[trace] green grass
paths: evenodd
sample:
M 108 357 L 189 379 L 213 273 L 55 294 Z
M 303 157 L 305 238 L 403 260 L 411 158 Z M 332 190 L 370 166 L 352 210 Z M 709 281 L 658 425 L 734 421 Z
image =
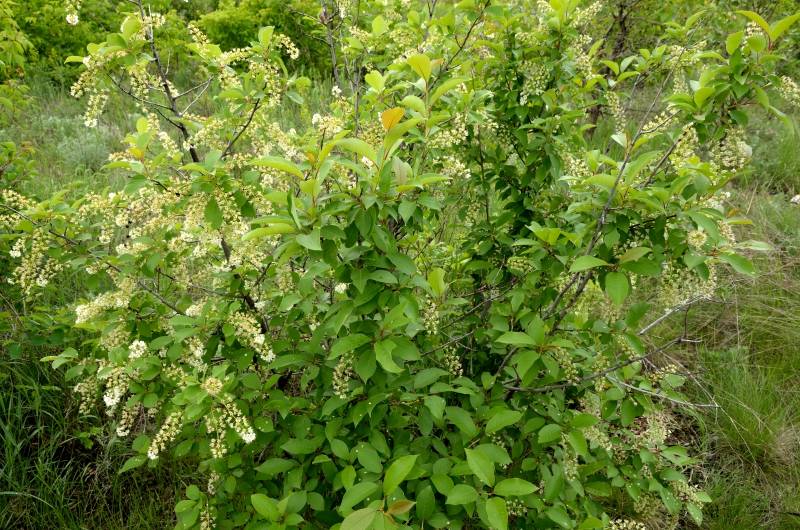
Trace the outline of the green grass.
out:
M 0 391 L 0 432 L 4 441 L 0 458 L 0 528 L 47 529 L 51 528 L 102 529 L 164 528 L 173 518 L 172 509 L 183 488 L 178 477 L 191 478 L 190 470 L 168 465 L 118 476 L 117 471 L 129 454 L 128 442 L 115 440 L 99 429 L 91 430 L 93 422 L 79 419 L 71 391 L 61 375 L 36 359 L 35 355 L 13 355 L 8 351 L 0 351 L 0 386 L 14 391 Z
M 33 148 L 37 177 L 24 184 L 23 191 L 45 196 L 69 186 L 78 186 L 82 183 L 93 186 L 118 185 L 118 181 L 112 180 L 97 171 L 108 161 L 109 154 L 122 148 L 121 141 L 132 124 L 130 109 L 119 104 L 111 105 L 98 127 L 92 130 L 84 126 L 82 115 L 84 103 L 74 99 L 63 89 L 50 86 L 42 83 L 31 86 L 32 98 L 27 107 L 19 110 L 4 127 L 0 126 L 0 139 L 9 139 L 21 146 Z
M 754 223 L 740 232 L 740 238 L 764 240 L 772 244 L 775 250 L 753 258 L 759 271 L 755 278 L 727 277 L 718 302 L 693 310 L 690 327 L 704 343 L 696 353 L 683 356 L 683 362 L 698 377 L 693 393 L 694 401 L 715 402 L 719 408 L 705 409 L 696 418 L 703 436 L 694 442 L 703 457 L 708 489 L 716 501 L 707 511 L 707 527 L 714 529 L 800 529 L 800 321 L 800 207 L 790 204 L 785 194 L 737 192 L 735 199 Z

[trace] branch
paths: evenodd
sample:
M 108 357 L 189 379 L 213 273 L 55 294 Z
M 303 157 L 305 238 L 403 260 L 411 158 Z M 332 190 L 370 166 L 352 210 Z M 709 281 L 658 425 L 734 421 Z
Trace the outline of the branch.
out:
M 582 383 L 602 377 L 621 368 L 647 359 L 652 356 L 662 352 L 674 345 L 685 341 L 683 338 L 675 338 L 656 349 L 643 355 L 620 362 L 607 369 L 583 377 L 574 382 L 567 382 L 531 388 L 527 387 L 520 387 L 504 384 L 504 387 L 511 391 L 519 392 L 540 393 L 547 392 L 552 390 L 576 386 Z
M 169 108 L 176 118 L 181 118 L 181 113 L 178 109 L 175 95 L 173 95 L 167 75 L 163 67 L 157 47 L 156 48 L 154 33 L 152 25 L 146 28 L 146 33 L 155 65 L 165 94 L 169 104 Z M 186 141 L 190 139 L 189 131 L 183 123 L 167 120 L 178 128 Z M 139 7 L 140 18 L 144 21 L 146 17 L 144 8 L 141 0 L 130 0 Z M 190 146 L 188 151 L 193 162 L 199 162 L 200 158 L 195 148 Z
M 250 125 L 253 119 L 263 100 L 262 98 L 258 98 L 255 103 L 249 115 L 247 120 L 235 135 L 230 141 L 226 147 L 220 158 L 226 158 L 230 153 L 234 145 Z
M 634 386 L 612 377 L 608 377 L 609 380 L 624 387 L 658 398 L 666 400 L 680 405 L 701 408 L 719 408 L 719 405 L 715 403 L 694 403 L 674 398 L 660 392 L 656 392 Z

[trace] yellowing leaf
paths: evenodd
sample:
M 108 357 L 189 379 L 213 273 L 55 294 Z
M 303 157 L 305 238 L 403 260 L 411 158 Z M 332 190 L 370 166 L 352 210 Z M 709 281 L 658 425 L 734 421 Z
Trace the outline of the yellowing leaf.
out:
M 403 108 L 398 107 L 394 107 L 385 111 L 381 114 L 381 119 L 384 129 L 388 131 L 398 124 L 402 118 L 405 112 Z

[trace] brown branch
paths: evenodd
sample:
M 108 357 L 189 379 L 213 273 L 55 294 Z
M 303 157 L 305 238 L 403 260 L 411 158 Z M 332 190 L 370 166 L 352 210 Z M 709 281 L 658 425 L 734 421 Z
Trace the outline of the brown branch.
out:
M 511 391 L 518 392 L 541 393 L 553 390 L 577 386 L 582 383 L 590 381 L 606 375 L 631 364 L 645 360 L 652 356 L 664 351 L 673 345 L 685 341 L 681 338 L 675 338 L 660 347 L 643 355 L 626 360 L 618 363 L 609 368 L 583 377 L 574 382 L 567 382 L 548 385 L 541 387 L 520 387 L 507 384 L 503 384 L 505 388 Z

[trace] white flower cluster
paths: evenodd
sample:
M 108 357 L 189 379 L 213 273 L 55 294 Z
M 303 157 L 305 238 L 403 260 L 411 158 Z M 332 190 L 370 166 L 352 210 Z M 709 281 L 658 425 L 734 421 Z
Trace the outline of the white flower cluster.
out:
M 568 53 L 572 56 L 576 69 L 576 73 L 580 75 L 583 79 L 590 79 L 593 75 L 593 57 L 585 50 L 590 49 L 592 40 L 589 34 L 581 34 L 568 48 Z
M 647 530 L 647 527 L 642 523 L 634 520 L 628 519 L 623 519 L 619 518 L 611 521 L 610 530 Z
M 567 481 L 573 481 L 578 480 L 579 476 L 578 463 L 578 458 L 574 451 L 570 450 L 569 443 L 566 439 L 566 436 L 562 435 L 561 447 L 562 459 L 561 463 L 564 474 Z
M 79 395 L 79 413 L 86 415 L 90 414 L 93 407 L 95 407 L 97 403 L 97 394 L 99 393 L 100 387 L 99 381 L 95 375 L 89 375 L 79 382 L 73 387 L 73 392 Z
M 190 22 L 187 27 L 190 35 L 194 43 L 203 46 L 209 44 L 210 42 L 208 38 L 205 34 L 194 22 Z
M 800 86 L 792 79 L 788 76 L 782 76 L 778 88 L 778 90 L 781 95 L 789 104 L 798 109 L 800 109 Z
M 575 384 L 579 381 L 580 375 L 577 367 L 570 353 L 567 349 L 561 347 L 557 347 L 553 355 L 554 360 L 557 362 L 562 371 L 562 379 L 568 383 Z
M 717 283 L 716 270 L 713 264 L 709 264 L 709 280 L 703 280 L 699 275 L 688 269 L 684 268 L 678 269 L 668 261 L 661 278 L 661 283 L 659 291 L 659 300 L 663 308 L 668 311 L 694 301 L 711 299 L 716 291 Z
M 734 173 L 744 167 L 752 155 L 752 148 L 746 143 L 744 130 L 741 128 L 734 128 L 729 130 L 725 138 L 712 150 L 711 155 L 713 166 L 717 171 Z
M 78 24 L 79 20 L 79 11 L 81 6 L 82 0 L 68 0 L 65 2 L 66 20 L 68 24 L 74 26 Z
M 328 115 L 324 116 L 316 112 L 312 117 L 312 124 L 318 132 L 325 136 L 332 136 L 342 130 L 344 125 L 341 119 L 332 115 Z
M 546 90 L 549 77 L 548 69 L 541 62 L 541 60 L 526 60 L 520 64 L 519 70 L 524 79 L 520 95 L 520 104 L 525 106 L 531 98 L 541 95 Z
M 528 508 L 522 500 L 518 499 L 510 499 L 506 500 L 509 517 L 521 518 L 526 516 L 528 512 Z
M 285 53 L 293 60 L 298 59 L 299 55 L 299 50 L 293 42 L 288 36 L 281 34 L 277 34 L 273 36 L 273 41 L 279 46 L 284 49 Z
M 115 348 L 122 347 L 130 344 L 131 340 L 130 332 L 123 326 L 116 326 L 109 330 L 105 329 L 99 340 L 99 345 L 109 352 Z
M 27 239 L 30 243 L 29 248 L 25 248 L 26 239 L 21 238 L 16 241 L 9 253 L 10 257 L 20 259 L 20 263 L 7 279 L 7 283 L 20 286 L 26 298 L 33 296 L 36 288 L 42 288 L 47 286 L 52 278 L 62 269 L 63 265 L 48 257 L 48 236 L 44 229 L 36 228 Z
M 571 22 L 573 26 L 579 29 L 589 25 L 597 17 L 603 6 L 603 1 L 597 0 L 584 8 L 576 8 L 572 16 L 572 20 Z
M 672 165 L 677 168 L 683 167 L 696 157 L 696 149 L 698 148 L 699 142 L 696 130 L 692 124 L 688 124 L 683 127 L 679 136 L 676 141 L 673 149 L 669 156 L 669 160 Z
M 700 489 L 695 485 L 680 481 L 672 481 L 670 484 L 671 488 L 677 497 L 686 503 L 691 503 L 699 506 L 703 501 L 700 500 Z
M 220 458 L 227 453 L 227 447 L 224 440 L 224 436 L 226 429 L 233 429 L 241 439 L 247 444 L 252 442 L 256 439 L 256 434 L 248 421 L 234 402 L 232 396 L 225 396 L 219 403 L 217 407 L 210 413 L 206 421 L 206 427 L 209 433 L 216 434 L 212 439 L 211 446 L 212 455 L 216 458 Z
M 687 241 L 691 247 L 697 250 L 701 249 L 705 244 L 707 240 L 707 234 L 702 230 L 691 230 L 687 236 Z
M 672 432 L 670 425 L 670 418 L 665 412 L 655 412 L 645 416 L 647 426 L 641 437 L 646 446 L 652 448 L 657 448 L 663 445 Z
M 563 170 L 564 174 L 575 179 L 583 180 L 589 177 L 593 174 L 586 160 L 570 152 L 562 152 L 562 158 L 564 162 L 564 166 Z
M 211 509 L 207 504 L 203 509 L 201 513 L 200 520 L 200 530 L 213 530 L 217 528 L 215 519 Z
M 125 279 L 118 285 L 116 290 L 108 291 L 99 295 L 95 298 L 87 303 L 78 305 L 75 309 L 76 315 L 76 324 L 80 324 L 89 322 L 108 309 L 118 309 L 126 307 L 128 305 L 133 294 L 135 285 L 133 280 Z
M 266 336 L 262 333 L 259 325 L 256 319 L 251 315 L 241 312 L 237 312 L 229 317 L 229 321 L 236 331 L 237 338 L 244 344 L 252 348 L 265 363 L 270 363 L 276 358 L 269 344 L 266 343 Z
M 188 354 L 186 357 L 186 362 L 191 366 L 199 370 L 204 370 L 207 366 L 203 360 L 203 358 L 206 352 L 204 342 L 200 337 L 192 336 L 186 340 L 188 350 Z
M 217 396 L 221 391 L 223 387 L 223 382 L 215 377 L 207 377 L 203 382 L 201 386 L 209 395 L 213 396 Z
M 117 406 L 123 398 L 128 392 L 131 380 L 124 367 L 119 366 L 113 367 L 107 365 L 101 378 L 105 381 L 105 391 L 103 395 L 103 399 L 107 409 L 107 414 L 112 415 L 115 411 Z
M 439 316 L 438 307 L 435 301 L 431 298 L 427 296 L 423 308 L 423 323 L 427 332 L 431 335 L 435 335 L 438 334 L 439 328 Z
M 352 355 L 343 355 L 338 361 L 333 373 L 332 383 L 334 395 L 342 399 L 348 399 L 349 395 L 349 383 L 354 376 L 353 365 L 354 360 Z
M 123 408 L 120 414 L 120 419 L 119 419 L 115 430 L 118 437 L 122 438 L 127 437 L 130 433 L 134 423 L 139 416 L 142 410 L 142 405 L 138 403 L 131 408 Z
M 467 124 L 467 117 L 466 113 L 456 113 L 440 128 L 436 131 L 432 138 L 429 139 L 429 146 L 433 148 L 448 149 L 461 144 L 466 140 L 468 135 Z
M 612 117 L 613 117 L 617 132 L 624 130 L 626 123 L 627 123 L 625 113 L 620 101 L 618 94 L 615 92 L 608 92 L 606 95 L 607 106 Z
M 446 155 L 442 160 L 442 175 L 452 179 L 454 185 L 460 185 L 459 181 L 464 181 L 471 178 L 471 173 L 466 164 L 453 155 Z
M 148 345 L 143 341 L 139 340 L 135 340 L 129 347 L 129 359 L 132 360 L 140 358 L 148 351 Z
M 35 202 L 21 194 L 9 188 L 5 188 L 0 191 L 0 202 L 13 209 L 19 211 L 23 211 L 35 207 Z M 0 210 L 0 224 L 10 224 L 15 223 L 18 219 L 17 214 L 4 208 Z
M 152 460 L 157 459 L 160 453 L 164 451 L 167 447 L 178 435 L 182 427 L 182 414 L 179 410 L 169 414 L 165 419 L 161 427 L 154 437 L 150 444 L 147 454 L 148 458 Z
M 445 348 L 442 362 L 443 368 L 455 377 L 461 377 L 463 374 L 463 367 L 461 358 L 454 347 L 450 346 Z

